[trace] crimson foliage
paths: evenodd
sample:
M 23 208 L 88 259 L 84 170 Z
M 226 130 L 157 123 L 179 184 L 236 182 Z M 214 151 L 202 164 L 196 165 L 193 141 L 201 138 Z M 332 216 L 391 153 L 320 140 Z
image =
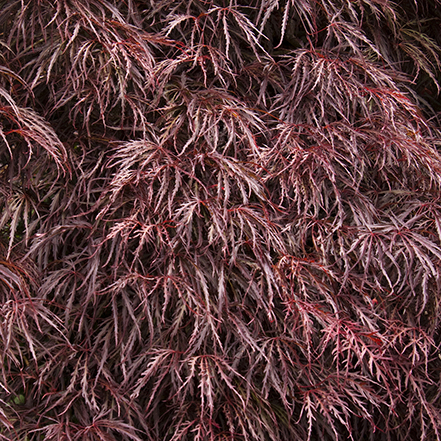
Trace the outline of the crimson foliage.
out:
M 160 440 L 169 441 L 210 440 L 441 440 L 439 330 L 441 310 L 441 164 L 437 98 L 441 50 L 439 1 L 343 0 L 199 0 L 181 1 L 159 0 L 17 0 L 0 2 L 0 440 Z

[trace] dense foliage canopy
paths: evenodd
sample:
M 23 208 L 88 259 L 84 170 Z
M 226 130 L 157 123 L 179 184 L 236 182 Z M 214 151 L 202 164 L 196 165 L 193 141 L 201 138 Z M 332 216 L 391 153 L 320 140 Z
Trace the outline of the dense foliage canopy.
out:
M 0 440 L 290 441 L 295 440 L 441 440 L 441 357 L 439 352 L 441 305 L 441 195 L 440 113 L 441 2 L 437 0 L 188 0 L 0 0 Z

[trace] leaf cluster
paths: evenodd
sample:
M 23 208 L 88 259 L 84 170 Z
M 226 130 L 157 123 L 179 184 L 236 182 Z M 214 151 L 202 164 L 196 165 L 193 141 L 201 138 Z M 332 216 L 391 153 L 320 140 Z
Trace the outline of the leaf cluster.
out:
M 0 4 L 0 440 L 203 441 L 369 440 L 374 441 L 441 440 L 440 345 L 441 288 L 441 166 L 438 92 L 441 56 L 439 0 L 410 1 L 374 0 L 252 0 L 192 0 L 187 2 L 164 0 L 16 0 Z

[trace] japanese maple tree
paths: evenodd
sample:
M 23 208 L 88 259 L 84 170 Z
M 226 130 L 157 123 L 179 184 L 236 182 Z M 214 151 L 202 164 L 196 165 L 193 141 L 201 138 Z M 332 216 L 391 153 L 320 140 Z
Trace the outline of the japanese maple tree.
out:
M 441 440 L 440 354 L 441 280 L 441 178 L 440 127 L 441 2 L 437 0 L 252 0 L 244 3 L 238 0 L 11 0 L 0 2 L 0 440 L 212 441 L 369 440 L 374 441 Z

